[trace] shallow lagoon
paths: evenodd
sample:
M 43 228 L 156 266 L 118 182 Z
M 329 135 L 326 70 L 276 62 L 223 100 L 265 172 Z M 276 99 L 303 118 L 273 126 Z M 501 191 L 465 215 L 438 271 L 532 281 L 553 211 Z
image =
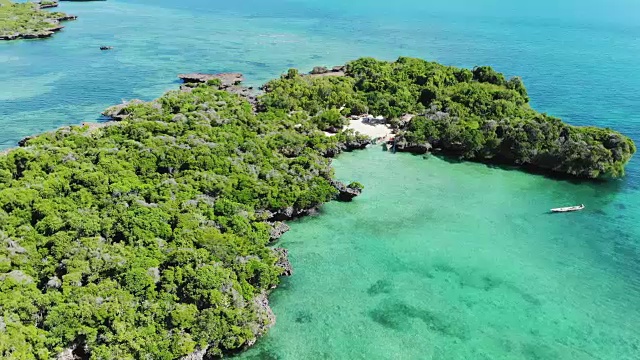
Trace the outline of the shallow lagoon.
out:
M 241 358 L 326 359 L 635 359 L 640 345 L 636 325 L 640 319 L 640 287 L 637 242 L 640 234 L 632 222 L 640 207 L 625 205 L 615 186 L 579 185 L 509 170 L 489 168 L 478 164 L 451 164 L 441 159 L 383 152 L 376 148 L 344 155 L 335 163 L 339 179 L 364 181 L 366 191 L 351 204 L 332 203 L 325 206 L 322 215 L 297 222 L 278 244 L 289 248 L 295 276 L 285 280 L 281 289 L 274 293 L 272 304 L 279 320 L 270 335 Z M 551 214 L 547 211 L 553 204 L 571 204 L 583 201 L 591 206 L 581 213 Z

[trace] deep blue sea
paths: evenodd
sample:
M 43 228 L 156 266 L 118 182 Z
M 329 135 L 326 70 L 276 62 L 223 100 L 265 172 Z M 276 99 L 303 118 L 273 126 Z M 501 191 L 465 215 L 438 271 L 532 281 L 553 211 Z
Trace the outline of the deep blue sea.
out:
M 243 357 L 257 359 L 640 359 L 640 155 L 630 162 L 625 179 L 602 184 L 574 183 L 475 164 L 450 164 L 438 159 L 386 154 L 373 149 L 340 157 L 335 163 L 338 178 L 363 182 L 367 191 L 352 204 L 327 204 L 321 216 L 297 222 L 279 244 L 289 248 L 296 273 L 271 295 L 278 321 L 271 333 Z M 575 124 L 612 127 L 640 142 L 640 3 L 636 0 L 541 0 L 533 2 L 501 0 L 397 1 L 288 0 L 215 2 L 200 0 L 109 0 L 105 2 L 63 2 L 58 10 L 79 16 L 51 39 L 0 43 L 0 148 L 12 147 L 24 136 L 97 119 L 104 107 L 133 98 L 150 100 L 178 86 L 177 73 L 242 71 L 249 84 L 259 85 L 295 66 L 306 71 L 317 65 L 336 65 L 365 55 L 391 60 L 401 56 L 414 56 L 458 66 L 490 65 L 508 75 L 521 75 L 535 108 Z M 559 217 L 545 214 L 550 207 L 586 203 L 584 212 Z M 115 47 L 112 51 L 99 51 L 101 44 Z

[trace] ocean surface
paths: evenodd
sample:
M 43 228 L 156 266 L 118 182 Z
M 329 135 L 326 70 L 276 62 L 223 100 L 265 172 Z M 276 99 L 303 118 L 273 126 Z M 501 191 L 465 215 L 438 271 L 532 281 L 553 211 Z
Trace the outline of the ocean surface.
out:
M 361 181 L 366 192 L 352 203 L 327 203 L 321 215 L 296 222 L 278 245 L 289 248 L 295 274 L 270 296 L 278 321 L 270 333 L 240 359 L 640 359 L 640 154 L 628 166 L 626 179 L 604 183 L 572 182 L 483 165 L 386 152 L 375 148 L 343 155 L 334 162 L 339 179 Z M 399 56 L 415 56 L 458 66 L 490 65 L 509 75 L 522 75 L 536 109 L 555 115 L 573 124 L 607 126 L 623 132 L 640 144 L 640 2 L 633 0 L 543 0 L 532 2 L 502 0 L 398 1 L 287 0 L 214 2 L 202 0 L 109 0 L 105 2 L 62 2 L 58 10 L 80 16 L 49 40 L 0 42 L 0 148 L 12 147 L 24 136 L 97 119 L 104 107 L 132 98 L 150 100 L 178 86 L 177 73 L 243 71 L 248 83 L 256 86 L 294 66 L 306 71 L 317 65 L 336 65 L 364 55 L 393 60 Z M 548 208 L 585 203 L 586 211 L 551 216 Z M 114 50 L 101 52 L 100 45 L 114 46 Z

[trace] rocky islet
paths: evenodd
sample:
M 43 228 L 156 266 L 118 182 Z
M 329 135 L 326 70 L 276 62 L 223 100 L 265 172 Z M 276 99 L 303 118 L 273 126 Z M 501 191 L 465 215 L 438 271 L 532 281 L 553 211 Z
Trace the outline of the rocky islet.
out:
M 63 22 L 77 19 L 77 16 L 58 12 L 50 12 L 41 9 L 57 7 L 59 3 L 55 2 L 44 1 L 39 3 L 14 3 L 8 0 L 2 0 L 0 3 L 0 40 L 38 39 L 50 37 L 64 28 L 60 23 Z

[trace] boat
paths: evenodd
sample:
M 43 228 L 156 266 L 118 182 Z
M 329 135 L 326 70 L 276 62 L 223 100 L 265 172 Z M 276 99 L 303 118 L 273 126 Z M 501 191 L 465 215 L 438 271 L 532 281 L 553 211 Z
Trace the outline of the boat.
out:
M 566 212 L 579 211 L 584 209 L 586 207 L 582 204 L 578 206 L 565 207 L 559 208 L 555 208 L 551 209 L 551 212 Z

